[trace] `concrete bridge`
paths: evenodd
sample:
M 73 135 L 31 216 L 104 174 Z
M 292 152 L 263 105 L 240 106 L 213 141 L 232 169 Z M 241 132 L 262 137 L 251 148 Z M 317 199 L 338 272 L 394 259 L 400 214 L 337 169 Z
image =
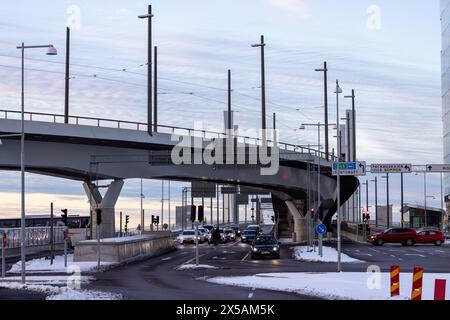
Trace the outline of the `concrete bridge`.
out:
M 243 165 L 208 165 L 204 164 L 178 165 L 173 164 L 170 158 L 170 152 L 178 142 L 172 139 L 173 134 L 201 142 L 198 148 L 204 149 L 211 138 L 226 138 L 226 134 L 178 127 L 158 126 L 158 131 L 151 136 L 147 133 L 147 124 L 134 122 L 95 118 L 71 116 L 68 124 L 64 124 L 64 115 L 27 112 L 25 116 L 25 161 L 26 171 L 34 173 L 81 181 L 90 202 L 91 211 L 95 208 L 102 208 L 103 220 L 100 230 L 101 238 L 110 237 L 114 234 L 114 208 L 125 179 L 133 178 L 156 179 L 183 181 L 207 181 L 230 185 L 238 185 L 267 190 L 272 194 L 273 208 L 277 212 L 281 235 L 296 231 L 297 241 L 303 241 L 306 236 L 306 226 L 305 222 L 307 190 L 310 190 L 310 206 L 316 207 L 318 187 L 317 178 L 317 169 L 320 162 L 321 170 L 320 207 L 319 212 L 323 217 L 325 223 L 329 224 L 336 210 L 336 180 L 331 174 L 331 163 L 324 159 L 324 154 L 315 150 L 291 144 L 277 143 L 279 150 L 279 171 L 274 175 L 260 175 L 261 166 Z M 2 138 L 0 149 L 0 170 L 20 170 L 20 138 Z M 0 134 L 10 134 L 19 133 L 21 128 L 20 111 L 0 110 Z M 342 177 L 341 201 L 345 202 L 359 186 L 355 177 Z M 262 145 L 260 140 L 255 138 L 234 136 L 236 141 L 245 145 L 247 149 Z M 112 180 L 103 198 L 98 189 L 91 181 L 95 180 Z M 94 236 L 96 226 L 94 213 L 92 221 Z M 274 143 L 269 141 L 269 146 L 273 147 Z

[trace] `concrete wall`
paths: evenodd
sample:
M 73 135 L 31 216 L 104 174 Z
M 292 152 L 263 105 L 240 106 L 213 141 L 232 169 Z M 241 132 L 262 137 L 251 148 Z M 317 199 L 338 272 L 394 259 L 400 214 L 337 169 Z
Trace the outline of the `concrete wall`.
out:
M 119 238 L 101 239 L 100 245 L 101 261 L 118 263 L 146 257 L 156 256 L 174 249 L 173 241 L 171 237 L 166 235 L 142 235 L 136 236 Z M 97 241 L 95 240 L 79 241 L 75 247 L 74 261 L 97 261 Z

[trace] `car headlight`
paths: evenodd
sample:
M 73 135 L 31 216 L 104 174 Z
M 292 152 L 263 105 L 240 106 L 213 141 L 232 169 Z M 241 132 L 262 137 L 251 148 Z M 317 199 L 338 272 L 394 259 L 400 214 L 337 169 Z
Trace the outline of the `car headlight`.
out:
M 253 252 L 257 252 L 259 250 L 257 248 L 253 248 Z
M 242 239 L 246 239 L 246 236 L 242 236 Z
M 277 251 L 279 249 L 277 247 L 273 247 L 273 251 Z

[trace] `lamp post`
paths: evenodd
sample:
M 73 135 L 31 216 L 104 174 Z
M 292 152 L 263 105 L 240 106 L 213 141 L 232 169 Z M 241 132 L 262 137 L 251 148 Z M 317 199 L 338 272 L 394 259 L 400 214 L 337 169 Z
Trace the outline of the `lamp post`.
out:
M 339 94 L 343 93 L 339 84 L 339 80 L 336 80 L 336 92 L 335 90 L 336 98 L 336 113 L 337 135 L 337 154 L 338 152 L 337 160 L 338 164 L 337 175 L 337 250 L 338 252 L 337 271 L 341 273 L 341 223 L 340 208 L 341 204 L 340 193 L 340 170 L 341 148 L 341 135 L 339 125 Z
M 324 115 L 325 135 L 325 158 L 328 162 L 329 158 L 329 143 L 328 122 L 328 96 L 327 81 L 328 83 L 327 76 L 328 69 L 327 67 L 327 63 L 326 60 L 323 64 L 323 68 L 315 69 L 316 72 L 323 72 L 324 74 Z
M 424 221 L 424 226 L 426 227 L 428 226 L 427 207 L 427 190 L 426 175 L 426 171 L 424 171 Z
M 21 50 L 21 135 L 20 159 L 21 165 L 21 280 L 24 285 L 26 281 L 25 268 L 26 251 L 25 253 L 26 245 L 26 238 L 25 225 L 26 221 L 25 212 L 25 154 L 24 145 L 25 141 L 24 118 L 25 109 L 24 87 L 25 83 L 24 76 L 24 63 L 25 49 L 31 49 L 46 48 L 47 50 L 46 55 L 57 55 L 57 49 L 52 45 L 44 45 L 26 46 L 23 42 L 17 49 Z
M 250 46 L 253 47 L 259 47 L 261 50 L 261 103 L 262 123 L 262 127 L 261 125 L 262 133 L 262 138 L 264 145 L 266 142 L 266 132 L 265 134 L 266 126 L 266 105 L 265 84 L 265 58 L 264 49 L 266 45 L 264 41 L 264 35 L 261 35 L 260 42 L 259 44 L 254 44 Z
M 154 16 L 152 13 L 152 7 L 150 4 L 148 7 L 148 13 L 143 15 L 138 16 L 139 19 L 148 19 L 148 45 L 147 76 L 148 80 L 147 97 L 147 121 L 148 131 L 149 135 L 152 135 L 152 48 L 152 19 Z

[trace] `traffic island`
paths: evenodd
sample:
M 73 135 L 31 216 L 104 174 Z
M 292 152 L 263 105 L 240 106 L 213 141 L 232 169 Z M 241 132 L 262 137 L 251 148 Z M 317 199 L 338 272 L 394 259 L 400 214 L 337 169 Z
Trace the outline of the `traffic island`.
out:
M 98 245 L 100 248 L 100 260 L 104 262 L 125 263 L 148 258 L 156 256 L 175 250 L 173 240 L 170 236 L 164 235 L 140 235 L 127 237 L 101 239 L 99 246 L 97 240 L 78 241 L 75 246 L 74 262 L 89 261 L 97 261 L 98 257 Z

